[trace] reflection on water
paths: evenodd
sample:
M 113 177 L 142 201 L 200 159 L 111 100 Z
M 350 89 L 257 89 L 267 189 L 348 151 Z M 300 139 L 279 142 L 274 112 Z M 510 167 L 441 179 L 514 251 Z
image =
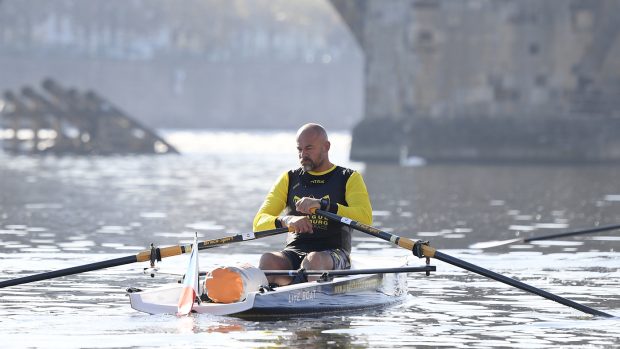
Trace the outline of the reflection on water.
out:
M 383 347 L 406 346 L 431 347 L 618 347 L 620 332 L 617 319 L 596 319 L 566 307 L 435 260 L 438 271 L 428 277 L 417 273 L 409 276 L 409 296 L 404 304 L 384 309 L 321 318 L 260 322 L 202 315 L 178 318 L 172 315 L 152 316 L 135 312 L 130 308 L 123 289 L 129 286 L 145 288 L 176 280 L 163 272 L 153 279 L 141 273 L 143 265 L 128 265 L 0 290 L 0 323 L 3 340 L 15 347 L 27 345 L 37 347 L 161 347 L 165 346 L 268 347 Z M 16 157 L 0 154 L 0 280 L 135 254 L 153 242 L 162 246 L 191 241 L 195 232 L 204 240 L 251 230 L 251 219 L 271 185 L 282 171 L 297 165 L 293 132 L 210 132 L 168 132 L 166 137 L 186 155 L 180 156 L 140 157 Z M 429 240 L 438 250 L 614 315 L 620 313 L 620 232 L 612 231 L 527 244 L 517 243 L 483 250 L 468 248 L 474 242 L 512 239 L 620 223 L 620 166 L 447 166 L 404 167 L 350 163 L 346 160 L 350 140 L 347 134 L 333 134 L 332 161 L 362 170 L 373 200 L 375 225 L 398 235 Z M 256 264 L 260 253 L 281 247 L 283 235 L 201 252 L 201 266 L 245 261 Z M 365 256 L 402 256 L 404 251 L 367 235 L 354 233 L 354 254 Z M 161 267 L 178 272 L 184 270 L 185 255 L 164 260 Z
M 609 199 L 610 195 L 620 192 L 617 178 L 620 178 L 620 166 L 493 166 L 441 165 L 418 167 L 405 167 L 368 165 L 364 173 L 368 187 L 373 189 L 373 208 L 385 213 L 375 218 L 376 224 L 388 227 L 395 231 L 410 232 L 409 236 L 427 237 L 435 242 L 436 246 L 446 248 L 464 248 L 463 239 L 473 242 L 535 236 L 598 226 L 620 223 L 620 203 Z M 591 235 L 566 239 L 572 242 L 576 239 L 585 244 L 583 250 L 614 250 L 614 245 L 603 236 L 620 236 L 616 230 L 605 234 Z M 497 251 L 505 251 L 513 248 L 509 246 Z M 540 244 L 551 247 L 554 243 Z M 547 252 L 558 251 L 554 247 Z

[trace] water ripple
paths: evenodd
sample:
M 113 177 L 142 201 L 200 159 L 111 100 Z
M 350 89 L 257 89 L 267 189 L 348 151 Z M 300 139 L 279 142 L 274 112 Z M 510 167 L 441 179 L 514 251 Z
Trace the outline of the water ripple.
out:
M 177 280 L 172 274 L 183 273 L 187 255 L 164 259 L 160 264 L 163 271 L 152 278 L 143 274 L 144 262 L 8 288 L 0 289 L 0 321 L 3 343 L 11 347 L 27 346 L 52 348 L 111 347 L 192 347 L 253 348 L 276 347 L 359 347 L 388 348 L 397 347 L 496 348 L 619 347 L 618 318 L 600 319 L 433 259 L 438 271 L 428 276 L 418 273 L 409 275 L 409 295 L 403 303 L 384 309 L 317 318 L 259 322 L 204 315 L 177 317 L 173 315 L 152 316 L 132 311 L 123 290 L 129 286 L 146 288 Z M 191 241 L 197 231 L 202 240 L 250 231 L 252 218 L 274 180 L 285 170 L 297 165 L 293 132 L 169 132 L 170 137 L 188 154 L 183 156 L 141 157 L 11 157 L 0 154 L 0 274 L 2 280 L 132 255 L 154 245 L 165 246 Z M 361 170 L 373 200 L 375 226 L 405 237 L 428 240 L 440 251 L 611 314 L 620 315 L 620 257 L 617 232 L 544 241 L 533 244 L 520 243 L 489 249 L 467 249 L 474 242 L 513 239 L 620 222 L 617 200 L 618 167 L 436 166 L 399 167 L 388 165 L 363 165 L 347 161 L 350 136 L 337 134 L 331 139 L 335 162 Z M 201 266 L 206 267 L 240 261 L 256 264 L 262 252 L 278 249 L 284 244 L 284 235 L 228 246 L 201 252 Z M 372 261 L 411 254 L 372 236 L 353 233 L 353 253 Z M 419 265 L 425 262 L 410 255 L 410 264 Z

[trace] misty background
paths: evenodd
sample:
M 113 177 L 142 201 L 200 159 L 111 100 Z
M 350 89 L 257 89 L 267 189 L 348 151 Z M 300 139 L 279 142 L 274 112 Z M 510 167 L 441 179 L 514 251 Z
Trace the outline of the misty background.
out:
M 232 1 L 210 0 L 173 1 L 165 0 L 100 1 L 44 0 L 0 0 L 0 90 L 18 90 L 25 86 L 38 87 L 45 78 L 52 78 L 65 87 L 95 91 L 147 126 L 157 128 L 264 128 L 295 129 L 302 123 L 313 121 L 321 123 L 331 129 L 349 129 L 363 117 L 363 54 L 345 24 L 329 2 L 309 0 L 238 0 Z

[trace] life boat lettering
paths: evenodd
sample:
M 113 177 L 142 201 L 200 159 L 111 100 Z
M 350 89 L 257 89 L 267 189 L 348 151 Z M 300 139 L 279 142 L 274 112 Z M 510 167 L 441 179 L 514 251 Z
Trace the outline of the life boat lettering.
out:
M 288 302 L 290 303 L 294 303 L 315 299 L 316 297 L 316 290 L 303 290 L 294 293 L 290 293 L 289 296 Z

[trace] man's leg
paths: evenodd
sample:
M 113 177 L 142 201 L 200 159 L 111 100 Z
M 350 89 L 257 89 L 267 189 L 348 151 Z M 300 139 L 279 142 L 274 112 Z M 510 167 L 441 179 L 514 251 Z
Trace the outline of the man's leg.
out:
M 259 267 L 262 270 L 289 270 L 293 269 L 291 262 L 285 254 L 281 252 L 269 252 L 262 255 L 260 260 Z M 271 283 L 277 284 L 281 286 L 290 284 L 293 278 L 286 276 L 267 276 L 267 280 Z
M 306 270 L 333 270 L 334 266 L 333 260 L 330 251 L 321 251 L 317 252 L 311 252 L 302 260 L 301 267 Z M 308 281 L 313 281 L 317 280 L 320 276 L 308 276 Z

